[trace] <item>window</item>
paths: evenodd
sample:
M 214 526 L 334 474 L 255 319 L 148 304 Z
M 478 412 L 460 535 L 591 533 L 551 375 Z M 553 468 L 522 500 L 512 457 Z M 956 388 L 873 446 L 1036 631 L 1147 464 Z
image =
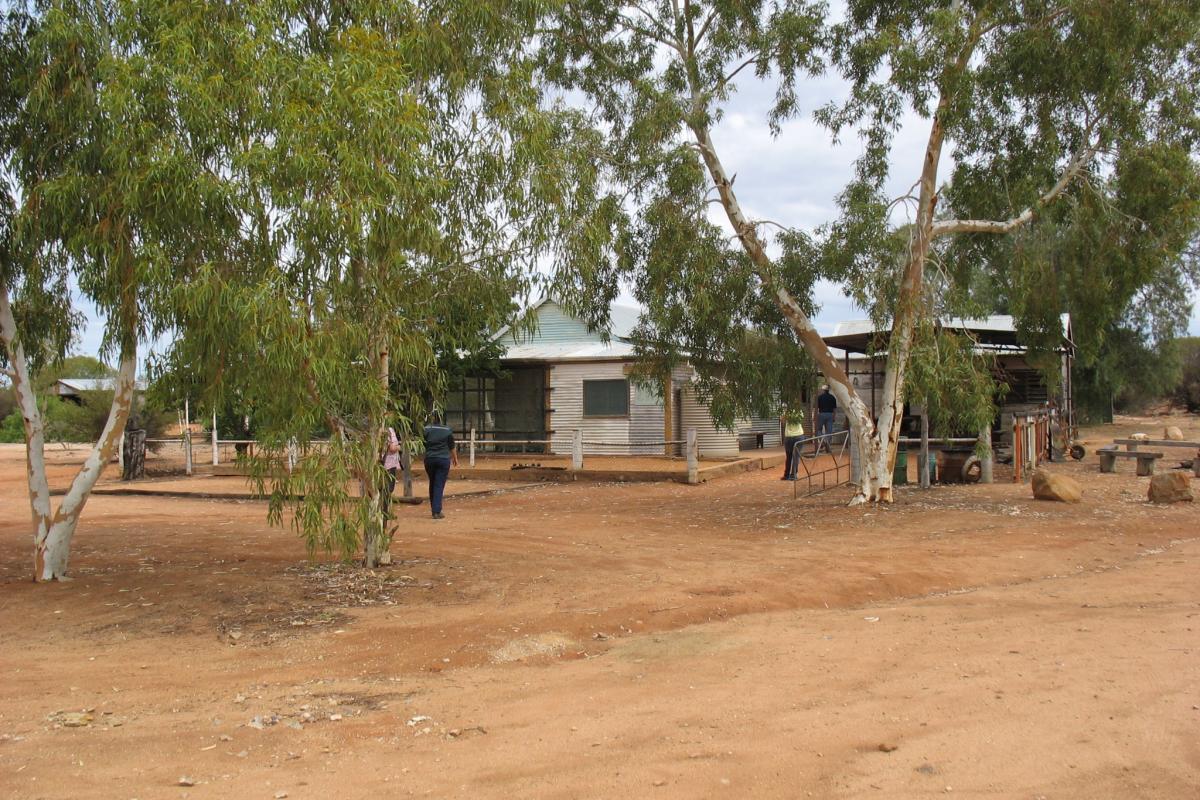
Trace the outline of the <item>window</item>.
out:
M 627 417 L 629 412 L 629 387 L 627 379 L 617 380 L 583 380 L 583 417 Z

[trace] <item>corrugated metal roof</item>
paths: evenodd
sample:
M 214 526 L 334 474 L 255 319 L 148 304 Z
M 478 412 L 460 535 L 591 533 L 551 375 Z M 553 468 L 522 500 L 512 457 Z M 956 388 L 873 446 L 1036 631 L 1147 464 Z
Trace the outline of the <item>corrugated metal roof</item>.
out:
M 58 380 L 56 384 L 55 393 L 61 395 L 74 395 L 81 392 L 96 391 L 113 391 L 115 386 L 115 378 L 63 378 Z M 147 385 L 144 380 L 139 379 L 135 381 L 135 388 L 140 391 L 146 389 Z
M 634 346 L 630 343 L 613 339 L 607 344 L 601 342 L 571 343 L 534 343 L 514 345 L 507 348 L 502 360 L 544 361 L 600 360 L 633 357 Z
M 634 345 L 627 339 L 636 326 L 642 309 L 634 306 L 614 305 L 610 307 L 609 341 L 605 344 L 601 332 L 586 330 L 580 325 L 573 327 L 564 323 L 574 319 L 549 298 L 539 301 L 526 312 L 540 314 L 544 311 L 553 311 L 545 325 L 533 334 L 514 341 L 511 337 L 502 360 L 548 362 L 629 359 L 634 356 Z M 508 330 L 504 328 L 496 338 L 501 341 Z

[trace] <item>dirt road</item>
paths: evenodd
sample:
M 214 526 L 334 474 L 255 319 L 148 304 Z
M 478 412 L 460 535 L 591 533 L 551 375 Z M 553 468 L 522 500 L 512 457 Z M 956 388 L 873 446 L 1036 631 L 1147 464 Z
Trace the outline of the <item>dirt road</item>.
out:
M 1152 507 L 1130 464 L 1101 476 L 1094 461 L 1054 466 L 1085 483 L 1079 507 L 1033 502 L 1026 487 L 1009 483 L 905 492 L 892 508 L 848 509 L 837 493 L 795 503 L 775 472 L 747 474 L 711 484 L 561 485 L 452 501 L 446 521 L 430 521 L 424 508 L 405 508 L 394 568 L 371 574 L 332 564 L 310 564 L 293 533 L 267 527 L 262 503 L 135 497 L 94 497 L 73 548 L 73 583 L 37 587 L 27 581 L 30 548 L 20 451 L 0 453 L 0 789 L 2 797 L 39 798 L 622 797 L 830 797 L 1192 798 L 1200 795 L 1200 511 L 1192 504 Z M 1159 424 L 1136 420 L 1093 433 L 1097 439 Z M 57 481 L 64 481 L 72 456 L 60 453 Z

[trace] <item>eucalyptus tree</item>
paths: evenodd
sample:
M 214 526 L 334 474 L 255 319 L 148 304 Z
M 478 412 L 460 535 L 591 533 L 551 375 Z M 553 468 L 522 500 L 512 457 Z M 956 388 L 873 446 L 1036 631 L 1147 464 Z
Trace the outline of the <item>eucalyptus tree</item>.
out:
M 608 138 L 609 180 L 626 187 L 638 213 L 619 243 L 624 258 L 607 280 L 631 275 L 651 312 L 646 336 L 680 352 L 715 334 L 701 325 L 690 341 L 673 336 L 664 308 L 715 308 L 716 274 L 729 285 L 719 302 L 736 307 L 708 325 L 742 325 L 770 308 L 827 379 L 849 420 L 862 457 L 862 481 L 854 502 L 892 499 L 890 480 L 913 349 L 939 312 L 970 307 L 969 276 L 940 267 L 944 252 L 959 241 L 999 238 L 1033 227 L 1059 200 L 1087 195 L 1090 184 L 1137 162 L 1137 154 L 1166 153 L 1183 164 L 1195 138 L 1197 4 L 1160 0 L 1134 4 L 1094 0 L 1022 0 L 848 1 L 837 21 L 824 3 L 795 0 L 743 3 L 657 0 L 617 5 L 595 0 L 565 3 L 543 31 L 548 78 L 587 95 Z M 840 214 L 814 236 L 779 220 L 754 219 L 743 202 L 712 134 L 741 75 L 774 83 L 776 100 L 764 124 L 778 134 L 783 121 L 800 112 L 797 87 L 833 65 L 849 84 L 848 97 L 817 108 L 816 117 L 836 137 L 857 129 L 864 149 L 839 201 Z M 881 413 L 877 421 L 813 326 L 812 286 L 819 277 L 834 280 L 891 330 Z M 912 111 L 929 126 L 922 152 L 900 154 L 893 145 L 896 132 Z M 912 158 L 913 189 L 902 198 L 888 197 L 885 182 L 904 158 Z M 712 192 L 733 232 L 734 253 L 704 214 Z M 955 260 L 961 269 L 987 271 L 986 247 L 962 248 Z M 944 152 L 955 152 L 951 181 L 942 177 Z
M 139 342 L 162 332 L 166 320 L 165 291 L 178 264 L 205 253 L 194 233 L 218 214 L 212 193 L 214 178 L 176 144 L 187 132 L 163 74 L 140 52 L 134 16 L 106 3 L 45 2 L 10 8 L 2 23 L 3 90 L 0 96 L 0 172 L 4 181 L 0 231 L 0 363 L 12 383 L 24 425 L 33 526 L 35 580 L 52 580 L 66 577 L 72 537 L 90 492 L 117 446 L 133 403 Z M 105 319 L 104 351 L 117 358 L 113 397 L 102 431 L 57 508 L 52 507 L 44 457 L 45 427 L 32 377 L 43 366 L 62 358 L 84 318 L 71 302 L 75 287 Z
M 538 279 L 537 260 L 552 252 L 560 260 L 589 260 L 610 215 L 585 148 L 594 138 L 577 113 L 545 104 L 533 82 L 527 42 L 544 8 L 536 2 L 490 5 L 456 0 L 427 4 L 352 2 L 330 6 L 266 1 L 222 9 L 207 25 L 204 40 L 218 57 L 190 85 L 203 96 L 213 86 L 242 87 L 234 94 L 196 99 L 194 105 L 224 109 L 206 140 L 216 169 L 234 194 L 241 219 L 229 257 L 198 264 L 172 295 L 178 337 L 159 363 L 163 376 L 193 383 L 218 407 L 231 398 L 253 411 L 258 443 L 251 467 L 260 489 L 271 497 L 270 516 L 277 524 L 288 520 L 311 547 L 351 555 L 364 548 L 367 566 L 387 561 L 392 532 L 380 456 L 390 424 L 407 440 L 442 397 L 446 364 L 487 346 L 490 332 L 509 322 Z M 329 441 L 303 447 L 320 430 Z

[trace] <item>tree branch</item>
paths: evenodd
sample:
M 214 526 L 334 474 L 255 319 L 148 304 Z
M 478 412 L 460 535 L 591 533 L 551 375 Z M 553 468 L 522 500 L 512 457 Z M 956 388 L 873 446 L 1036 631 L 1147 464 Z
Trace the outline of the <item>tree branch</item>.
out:
M 1054 186 L 1040 197 L 1037 202 L 1027 208 L 1019 214 L 1007 220 L 941 220 L 933 224 L 931 233 L 934 238 L 959 233 L 973 233 L 1006 234 L 1032 221 L 1038 210 L 1048 205 L 1060 196 L 1098 152 L 1098 148 L 1093 146 L 1084 149 L 1073 159 Z

